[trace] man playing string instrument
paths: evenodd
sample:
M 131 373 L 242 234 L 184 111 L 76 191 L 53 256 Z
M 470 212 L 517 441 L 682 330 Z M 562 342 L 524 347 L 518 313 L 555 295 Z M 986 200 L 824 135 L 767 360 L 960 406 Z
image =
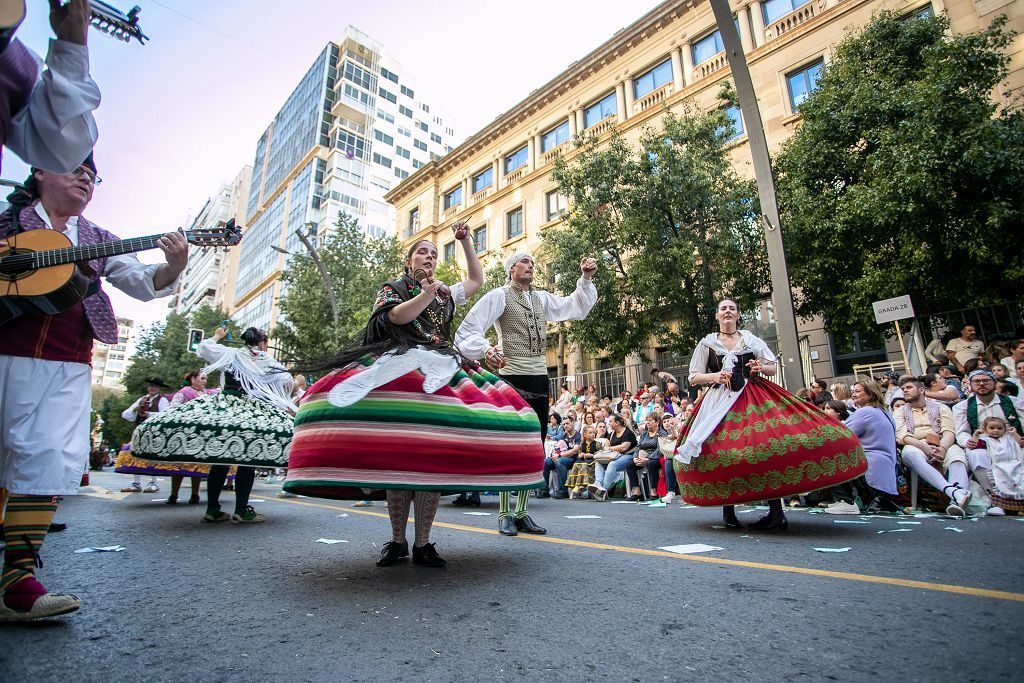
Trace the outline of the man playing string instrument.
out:
M 158 240 L 167 263 L 146 265 L 130 254 L 89 260 L 92 275 L 86 298 L 55 315 L 21 316 L 0 328 L 0 486 L 8 492 L 4 525 L 6 547 L 0 585 L 0 621 L 22 621 L 77 611 L 80 602 L 75 596 L 49 594 L 34 577 L 33 570 L 57 504 L 55 497 L 77 494 L 88 451 L 92 345 L 94 338 L 109 344 L 117 343 L 118 330 L 114 311 L 100 284 L 100 277 L 131 296 L 144 301 L 171 294 L 188 258 L 188 244 L 179 233 L 169 233 Z M 7 198 L 13 206 L 0 215 L 0 253 L 8 249 L 6 239 L 28 230 L 59 230 L 75 245 L 91 245 L 118 239 L 82 217 L 98 180 L 91 156 L 70 174 L 57 174 L 34 169 L 24 188 Z

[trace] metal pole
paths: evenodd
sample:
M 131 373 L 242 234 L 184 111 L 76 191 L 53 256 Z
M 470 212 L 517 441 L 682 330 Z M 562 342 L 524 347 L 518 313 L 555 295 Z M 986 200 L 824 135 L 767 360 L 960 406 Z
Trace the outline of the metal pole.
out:
M 792 297 L 792 291 L 786 263 L 771 162 L 755 93 L 739 35 L 734 23 L 728 0 L 710 0 L 730 66 L 747 132 L 758 189 L 771 275 L 776 326 L 783 369 L 784 385 L 793 391 L 805 385 L 799 351 L 799 343 Z
M 296 228 L 296 234 L 307 249 L 314 263 L 318 269 L 326 287 L 330 305 L 332 312 L 333 321 L 336 329 L 339 321 L 334 285 L 329 273 L 320 259 L 313 246 L 301 230 Z

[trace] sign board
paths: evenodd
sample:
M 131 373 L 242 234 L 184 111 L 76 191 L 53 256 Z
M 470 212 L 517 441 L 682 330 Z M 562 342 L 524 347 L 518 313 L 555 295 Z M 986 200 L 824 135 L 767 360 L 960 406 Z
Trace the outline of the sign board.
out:
M 914 317 L 915 313 L 909 295 L 902 296 L 875 302 L 872 305 L 877 324 L 881 324 Z

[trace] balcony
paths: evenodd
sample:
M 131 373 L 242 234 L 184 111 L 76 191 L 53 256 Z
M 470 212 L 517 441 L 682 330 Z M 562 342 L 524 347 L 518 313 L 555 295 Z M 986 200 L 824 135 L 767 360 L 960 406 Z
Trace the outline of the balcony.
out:
M 585 131 L 587 134 L 591 134 L 599 136 L 610 130 L 614 126 L 616 119 L 616 115 L 612 114 Z
M 528 167 L 524 165 L 512 172 L 505 175 L 503 181 L 503 186 L 507 186 L 518 181 L 526 174 Z
M 653 107 L 660 105 L 672 95 L 674 90 L 673 84 L 666 84 L 666 85 L 646 95 L 634 103 L 634 115 Z
M 474 205 L 482 201 L 488 197 L 492 193 L 493 186 L 488 186 L 473 194 L 470 198 L 470 203 Z
M 461 203 L 452 206 L 447 209 L 445 209 L 442 215 L 444 222 L 452 218 L 460 212 L 462 206 Z
M 564 142 L 542 154 L 540 158 L 540 166 L 550 165 L 554 163 L 555 157 L 560 154 L 564 154 L 569 148 L 569 142 Z
M 697 65 L 694 69 L 693 74 L 694 80 L 699 80 L 705 78 L 710 75 L 715 73 L 728 66 L 727 53 L 723 50 L 712 57 Z
M 824 12 L 827 6 L 824 0 L 813 0 L 795 9 L 767 26 L 765 30 L 765 40 L 773 40 L 798 27 Z

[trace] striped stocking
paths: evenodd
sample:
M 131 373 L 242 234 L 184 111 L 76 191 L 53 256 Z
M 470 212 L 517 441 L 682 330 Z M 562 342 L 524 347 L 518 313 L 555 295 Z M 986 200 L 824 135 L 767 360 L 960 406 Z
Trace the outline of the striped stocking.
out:
M 4 530 L 6 544 L 3 573 L 0 577 L 0 592 L 4 591 L 13 584 L 27 576 L 33 576 L 33 571 L 38 562 L 38 553 L 42 546 L 50 524 L 57 508 L 56 499 L 45 496 L 15 495 L 10 495 L 7 503 Z

